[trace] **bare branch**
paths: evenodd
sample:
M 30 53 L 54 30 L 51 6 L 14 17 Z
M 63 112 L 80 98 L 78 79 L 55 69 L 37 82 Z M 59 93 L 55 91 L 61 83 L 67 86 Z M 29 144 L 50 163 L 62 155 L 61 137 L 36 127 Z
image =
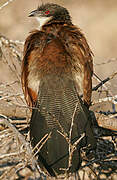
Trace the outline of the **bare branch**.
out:
M 21 152 L 17 152 L 6 154 L 0 155 L 0 159 L 1 159 L 12 156 L 16 156 L 23 153 L 24 152 L 26 151 L 19 151 Z
M 11 97 L 22 96 L 24 94 L 22 93 L 19 93 L 15 94 L 11 94 L 7 96 L 3 97 L 0 98 L 0 100 L 2 100 L 7 99 Z
M 73 144 L 74 145 L 70 144 L 69 160 L 69 163 L 68 168 L 70 168 L 72 164 L 72 161 L 73 153 L 76 149 L 78 144 L 82 139 L 85 135 L 85 133 L 83 133 L 80 138 L 76 140 Z
M 106 82 L 114 78 L 117 74 L 117 72 L 114 72 L 113 74 L 106 78 L 107 79 L 101 80 L 94 72 L 94 76 L 98 79 L 97 80 L 101 81 L 98 85 L 93 88 L 92 91 L 97 91 L 99 87 L 103 86 Z M 108 88 L 104 86 L 106 89 Z
M 72 118 L 71 125 L 69 133 L 69 143 L 68 141 L 69 147 L 69 161 L 68 168 L 70 168 L 72 164 L 72 154 L 74 153 L 71 153 L 73 147 L 71 146 L 73 146 L 71 141 L 72 139 L 71 140 L 73 127 L 75 115 L 77 110 L 78 104 L 78 102 L 77 102 L 73 113 Z
M 0 11 L 2 9 L 10 3 L 14 1 L 15 0 L 9 0 L 6 2 L 1 6 L 0 7 Z
M 112 63 L 116 61 L 117 61 L 117 58 L 112 58 L 104 62 L 100 63 L 95 63 L 93 64 L 99 66 L 102 65 L 107 65 L 108 63 Z
M 36 146 L 36 147 L 34 147 L 34 149 L 33 149 L 33 153 L 35 149 L 37 149 L 38 148 L 38 150 L 35 153 L 32 158 L 35 156 L 40 152 L 41 148 L 44 146 L 45 143 L 47 142 L 47 140 L 51 137 L 52 132 L 50 132 L 49 134 L 47 134 L 40 140 Z M 40 148 L 39 146 L 41 144 Z M 43 141 L 43 142 L 42 142 Z M 42 143 L 42 144 L 41 143 Z
M 98 100 L 99 101 L 94 101 L 93 100 L 92 105 L 99 103 L 106 102 L 112 102 L 113 104 L 117 104 L 117 95 L 115 95 L 115 96 L 103 98 Z

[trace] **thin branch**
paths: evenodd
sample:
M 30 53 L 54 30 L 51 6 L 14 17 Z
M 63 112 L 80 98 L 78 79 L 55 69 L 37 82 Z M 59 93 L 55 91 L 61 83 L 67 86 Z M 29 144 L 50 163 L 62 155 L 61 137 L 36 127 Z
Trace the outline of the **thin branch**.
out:
M 77 109 L 78 105 L 78 101 L 75 106 L 75 107 L 72 117 L 71 125 L 69 133 L 69 145 L 71 142 L 71 138 L 72 132 L 74 121 L 75 116 Z
M 113 104 L 117 104 L 117 95 L 111 97 L 109 97 L 98 99 L 98 101 L 93 101 L 92 105 L 99 103 L 106 102 L 112 102 Z
M 99 79 L 98 80 L 102 81 L 91 90 L 94 91 L 98 90 L 98 88 L 102 86 L 107 82 L 112 79 L 117 75 L 117 72 L 114 72 L 113 74 L 106 78 L 107 79 L 102 80 L 98 77 L 97 76 L 94 72 L 94 75 L 95 77 Z
M 69 140 L 68 135 L 63 128 L 59 121 L 59 120 L 56 119 L 55 115 L 54 115 L 51 113 L 47 111 L 47 112 L 53 119 L 58 125 L 60 127 L 61 131 L 61 132 L 58 130 L 57 130 L 59 134 L 60 134 L 65 138 L 68 143 L 69 143 Z
M 11 43 L 24 45 L 24 41 L 16 40 L 9 40 Z
M 48 139 L 51 137 L 52 132 L 50 132 L 50 133 L 45 135 L 41 140 L 41 142 L 38 143 L 37 146 L 39 146 L 40 143 L 41 145 L 35 153 L 32 158 L 34 158 L 40 151 L 42 147 L 44 146 L 44 144 L 47 142 Z M 41 144 L 42 141 L 44 142 Z M 45 140 L 44 139 L 45 139 Z M 44 141 L 43 140 L 44 140 Z M 34 151 L 34 150 L 33 151 Z
M 69 146 L 69 161 L 68 167 L 70 168 L 72 164 L 71 163 L 72 157 L 70 157 L 70 155 L 72 155 L 71 151 L 72 147 L 72 143 L 71 140 L 73 127 L 75 115 L 77 110 L 78 105 L 78 101 L 75 106 L 75 107 L 72 117 L 71 125 L 69 133 L 69 144 L 68 142 Z
M 10 86 L 15 85 L 13 84 L 20 82 L 17 80 L 9 83 L 2 84 L 4 83 L 1 83 L 0 86 L 1 87 L 7 88 L 5 87 Z
M 38 171 L 40 174 L 41 175 L 44 177 L 46 177 L 45 173 L 42 171 L 41 170 L 38 164 L 38 163 L 33 155 L 33 153 L 29 143 L 26 141 L 24 136 L 11 124 L 11 119 L 6 117 L 7 116 L 5 116 L 1 114 L 0 115 L 3 119 L 4 117 L 4 119 L 3 123 L 7 125 L 9 128 L 10 129 L 14 132 L 14 137 L 15 135 L 17 139 L 18 138 L 22 144 L 23 145 L 19 147 L 24 147 L 25 149 L 25 155 L 27 158 L 26 157 L 27 164 L 26 162 L 25 167 L 30 161 L 31 160 L 32 160 L 31 164 L 32 164 L 33 169 L 37 169 L 38 167 Z
M 4 118 L 3 120 L 2 118 L 2 122 L 8 126 L 14 133 L 14 134 L 16 137 L 17 138 L 20 140 L 26 149 L 26 151 L 28 155 L 29 158 L 29 160 L 32 155 L 32 151 L 30 147 L 30 144 L 26 141 L 24 137 L 14 126 L 14 125 L 11 124 L 11 119 L 6 117 L 7 116 L 5 116 L 1 114 L 0 115 L 0 116 Z M 33 162 L 38 163 L 36 161 Z
M 101 87 L 103 86 L 106 90 L 108 89 L 105 85 L 105 83 L 114 78 L 117 74 L 117 72 L 114 72 L 114 73 L 105 79 L 103 80 L 100 79 L 95 73 L 93 74 L 94 76 L 98 81 L 99 82 L 101 82 L 99 84 L 92 88 L 92 91 L 96 91 Z M 83 97 L 83 94 L 81 94 L 80 97 Z M 109 94 L 112 95 L 112 93 Z
M 9 98 L 13 97 L 22 96 L 24 94 L 22 93 L 16 93 L 18 94 L 13 94 L 3 97 L 0 98 L 0 100 L 8 99 Z
M 0 159 L 1 159 L 12 156 L 16 156 L 25 152 L 24 149 L 23 151 L 10 153 L 9 154 L 5 154 L 1 155 L 0 153 Z
M 95 63 L 93 64 L 98 66 L 101 65 L 105 65 L 109 63 L 111 63 L 117 61 L 117 58 L 112 58 L 104 62 L 100 63 Z
M 11 40 L 10 40 L 1 34 L 0 35 L 0 47 L 4 46 L 9 48 L 12 52 L 13 54 L 11 55 L 14 55 L 19 58 L 16 59 L 21 61 L 21 59 L 20 59 L 22 55 L 22 53 L 21 52 L 17 50 L 18 48 L 16 50 L 16 47 L 18 47 L 16 44 L 11 42 Z
M 14 1 L 15 0 L 9 0 L 6 2 L 1 6 L 0 7 L 0 11 L 2 9 L 10 3 Z
M 32 150 L 34 152 L 42 142 L 44 139 L 48 137 L 48 134 L 45 134 L 45 135 L 36 145 Z
M 71 147 L 69 157 L 69 164 L 68 168 L 72 167 L 71 166 L 72 159 L 73 155 L 73 153 L 76 149 L 78 144 L 82 139 L 85 135 L 85 133 L 83 133 L 79 139 L 72 144 L 74 145 L 71 145 Z

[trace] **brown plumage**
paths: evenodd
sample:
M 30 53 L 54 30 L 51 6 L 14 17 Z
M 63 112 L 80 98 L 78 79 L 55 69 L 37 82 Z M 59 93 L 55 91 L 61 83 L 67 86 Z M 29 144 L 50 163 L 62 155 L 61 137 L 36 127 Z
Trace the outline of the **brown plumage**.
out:
M 22 65 L 22 84 L 23 90 L 27 104 L 31 107 L 35 107 L 32 111 L 32 115 L 30 125 L 30 135 L 33 148 L 46 134 L 52 133 L 51 136 L 44 145 L 39 153 L 39 161 L 41 165 L 45 167 L 52 176 L 57 176 L 55 175 L 65 172 L 59 168 L 67 168 L 68 162 L 68 151 L 69 147 L 67 142 L 61 134 L 63 130 L 69 136 L 72 118 L 77 103 L 78 103 L 75 114 L 72 135 L 72 143 L 78 139 L 83 132 L 87 133 L 85 137 L 77 146 L 77 149 L 73 152 L 72 165 L 67 172 L 75 172 L 79 167 L 81 162 L 80 155 L 80 147 L 90 144 L 95 148 L 95 140 L 90 125 L 88 108 L 85 105 L 89 106 L 91 102 L 92 84 L 93 63 L 92 62 L 92 53 L 83 34 L 77 27 L 72 24 L 68 11 L 64 8 L 55 4 L 46 4 L 39 7 L 36 11 L 31 12 L 30 16 L 35 16 L 41 18 L 46 17 L 46 22 L 42 25 L 41 29 L 32 31 L 25 42 L 24 49 L 24 55 Z M 84 105 L 80 97 L 81 92 L 83 95 Z

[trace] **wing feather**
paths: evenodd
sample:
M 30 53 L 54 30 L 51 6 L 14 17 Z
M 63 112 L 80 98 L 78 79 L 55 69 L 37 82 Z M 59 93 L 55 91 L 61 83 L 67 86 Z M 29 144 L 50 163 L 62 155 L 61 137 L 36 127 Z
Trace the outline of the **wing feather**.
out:
M 81 88 L 77 88 L 78 93 L 83 93 L 83 99 L 89 106 L 91 103 L 92 85 L 93 66 L 93 55 L 92 51 L 91 51 L 86 39 L 80 29 L 74 26 L 68 27 L 69 26 L 65 26 L 61 31 L 60 36 L 62 41 L 65 45 L 66 51 L 70 54 L 72 62 L 72 69 L 74 76 L 74 80 L 76 81 L 76 85 Z
M 41 32 L 37 30 L 33 31 L 32 31 L 30 35 L 27 38 L 24 45 L 23 59 L 22 66 L 22 70 L 21 77 L 22 87 L 27 104 L 31 107 L 34 106 L 35 102 L 37 98 L 39 82 L 38 75 L 36 72 L 37 69 L 34 69 L 35 65 L 36 67 L 35 60 L 35 59 L 39 59 L 39 56 L 42 52 L 45 45 L 45 33 Z M 38 54 L 37 52 L 38 49 Z M 36 57 L 35 55 L 36 53 Z

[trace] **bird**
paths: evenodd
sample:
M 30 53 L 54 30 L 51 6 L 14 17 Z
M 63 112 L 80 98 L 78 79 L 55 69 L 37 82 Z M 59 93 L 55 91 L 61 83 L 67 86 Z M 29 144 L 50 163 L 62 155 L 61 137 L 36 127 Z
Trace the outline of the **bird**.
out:
M 39 27 L 36 29 L 31 31 L 25 41 L 23 55 L 21 78 L 23 92 L 26 101 L 32 112 L 30 123 L 30 140 L 33 148 L 39 145 L 38 160 L 40 167 L 49 173 L 50 176 L 57 176 L 66 172 L 71 173 L 77 172 L 81 165 L 82 160 L 80 150 L 82 147 L 89 146 L 93 149 L 96 145 L 96 140 L 94 136 L 91 124 L 89 109 L 91 102 L 92 86 L 93 64 L 93 54 L 82 31 L 72 23 L 71 17 L 69 12 L 65 7 L 52 3 L 40 4 L 37 9 L 32 11 L 29 15 L 29 17 L 35 17 L 39 23 Z M 74 149 L 72 154 L 70 149 Z M 83 94 L 83 98 L 81 98 L 81 94 Z M 80 137 L 82 140 L 78 141 Z M 84 137 L 81 135 L 85 134 Z

